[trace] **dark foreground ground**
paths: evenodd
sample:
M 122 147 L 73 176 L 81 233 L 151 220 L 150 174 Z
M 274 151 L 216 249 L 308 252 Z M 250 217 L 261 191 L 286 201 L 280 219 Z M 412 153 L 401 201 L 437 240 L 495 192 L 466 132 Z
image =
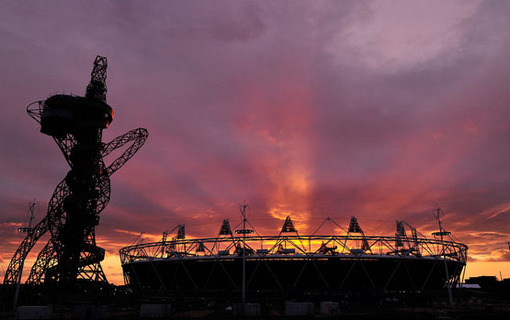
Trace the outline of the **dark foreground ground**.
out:
M 352 309 L 344 310 L 340 309 L 338 314 L 334 315 L 329 315 L 321 314 L 317 311 L 310 315 L 294 316 L 286 316 L 284 310 L 268 310 L 264 314 L 257 316 L 243 316 L 240 314 L 232 311 L 218 310 L 192 310 L 172 312 L 171 314 L 160 317 L 141 317 L 138 308 L 120 309 L 108 308 L 105 315 L 96 317 L 84 315 L 76 316 L 72 311 L 64 309 L 55 309 L 53 315 L 49 318 L 44 319 L 144 319 L 238 319 L 242 318 L 249 319 L 361 319 L 503 319 L 507 320 L 510 319 L 510 306 L 488 306 L 485 308 L 476 308 L 457 306 L 451 307 L 414 307 L 370 308 Z M 0 319 L 17 319 L 14 313 L 5 311 L 0 313 Z
M 450 304 L 448 295 L 445 291 L 426 294 L 395 294 L 376 297 L 372 295 L 355 295 L 339 297 L 332 299 L 321 298 L 317 299 L 278 299 L 259 301 L 247 300 L 246 313 L 241 312 L 243 306 L 237 301 L 219 297 L 176 299 L 153 296 L 141 296 L 124 287 L 116 287 L 82 295 L 57 292 L 43 293 L 24 288 L 18 305 L 25 309 L 25 315 L 13 312 L 12 293 L 3 288 L 0 309 L 0 319 L 85 319 L 89 320 L 112 319 L 236 319 L 244 318 L 249 319 L 491 319 L 510 319 L 510 293 L 506 289 L 493 291 L 473 290 L 454 290 L 453 295 L 454 304 Z M 26 312 L 30 306 L 48 308 L 45 316 L 31 314 Z M 325 304 L 331 308 L 324 308 Z

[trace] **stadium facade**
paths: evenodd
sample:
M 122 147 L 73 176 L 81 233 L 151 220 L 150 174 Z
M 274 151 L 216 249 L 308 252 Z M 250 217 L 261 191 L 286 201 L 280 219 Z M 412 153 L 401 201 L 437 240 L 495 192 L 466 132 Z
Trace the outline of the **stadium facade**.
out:
M 170 238 L 165 232 L 161 241 L 150 243 L 138 243 L 122 248 L 120 254 L 125 283 L 142 292 L 176 298 L 210 298 L 235 299 L 242 296 L 251 300 L 315 298 L 321 299 L 363 294 L 420 293 L 454 287 L 460 282 L 467 259 L 467 246 L 452 239 L 450 233 L 444 230 L 439 222 L 439 232 L 434 232 L 432 237 L 426 237 L 404 221 L 397 221 L 395 236 L 365 235 L 355 216 L 351 218 L 348 228 L 344 229 L 329 217 L 311 235 L 299 235 L 289 216 L 278 235 L 263 236 L 245 227 L 248 221 L 243 217 L 243 223 L 232 231 L 228 220 L 224 220 L 216 237 L 212 238 L 186 239 L 184 224 L 176 227 L 176 235 Z M 327 224 L 331 227 L 332 233 L 320 234 Z M 334 230 L 342 230 L 342 234 L 336 235 Z

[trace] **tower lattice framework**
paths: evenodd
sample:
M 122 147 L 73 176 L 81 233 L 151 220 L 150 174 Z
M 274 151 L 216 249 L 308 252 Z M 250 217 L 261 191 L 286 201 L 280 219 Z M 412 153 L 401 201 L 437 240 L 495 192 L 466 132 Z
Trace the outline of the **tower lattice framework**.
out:
M 113 110 L 106 102 L 106 77 L 107 61 L 106 57 L 96 56 L 90 82 L 87 87 L 85 97 L 70 95 L 54 95 L 43 101 L 34 102 L 27 107 L 28 114 L 41 125 L 41 132 L 53 137 L 71 168 L 64 179 L 58 184 L 49 202 L 47 214 L 28 234 L 17 249 L 5 273 L 4 284 L 21 283 L 22 263 L 41 236 L 49 231 L 51 237 L 38 255 L 26 282 L 32 284 L 52 283 L 71 284 L 83 280 L 99 282 L 108 282 L 100 263 L 104 258 L 105 250 L 96 245 L 95 228 L 99 223 L 99 216 L 110 200 L 110 176 L 124 165 L 144 144 L 149 132 L 142 128 L 132 130 L 108 143 L 102 143 L 102 131 L 113 121 Z M 124 152 L 107 166 L 103 159 L 117 149 L 125 147 Z

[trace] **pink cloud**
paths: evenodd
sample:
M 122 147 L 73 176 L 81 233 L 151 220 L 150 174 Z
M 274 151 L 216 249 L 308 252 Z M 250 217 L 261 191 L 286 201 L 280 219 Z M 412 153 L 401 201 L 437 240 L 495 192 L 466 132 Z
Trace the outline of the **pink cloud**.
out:
M 27 6 L 17 2 L 0 3 L 0 28 L 2 55 L 2 102 L 5 112 L 0 120 L 1 166 L 4 170 L 0 184 L 3 215 L 0 220 L 3 267 L 21 239 L 11 224 L 25 224 L 26 206 L 34 197 L 41 202 L 42 216 L 53 189 L 69 169 L 51 137 L 40 134 L 37 125 L 24 114 L 27 103 L 64 91 L 83 95 L 94 55 L 101 54 L 109 57 L 108 100 L 115 110 L 115 119 L 104 135 L 105 142 L 135 127 L 146 127 L 151 134 L 144 148 L 112 178 L 112 197 L 96 232 L 110 255 L 145 230 L 151 240 L 179 223 L 186 223 L 192 236 L 214 236 L 223 218 L 238 219 L 238 205 L 246 200 L 254 223 L 264 233 L 276 232 L 287 214 L 292 214 L 301 232 L 310 232 L 328 215 L 346 224 L 351 215 L 356 215 L 365 230 L 392 234 L 395 219 L 404 219 L 427 234 L 437 228 L 431 214 L 436 202 L 446 210 L 446 227 L 470 246 L 476 261 L 506 261 L 503 241 L 508 223 L 509 157 L 509 61 L 508 17 L 509 3 L 488 1 L 429 2 L 411 6 L 406 2 L 383 3 L 374 2 L 266 3 L 203 2 L 199 7 L 183 2 L 141 4 L 136 2 L 106 3 L 91 1 L 74 3 L 38 4 Z M 119 267 L 108 259 L 108 272 L 119 275 Z

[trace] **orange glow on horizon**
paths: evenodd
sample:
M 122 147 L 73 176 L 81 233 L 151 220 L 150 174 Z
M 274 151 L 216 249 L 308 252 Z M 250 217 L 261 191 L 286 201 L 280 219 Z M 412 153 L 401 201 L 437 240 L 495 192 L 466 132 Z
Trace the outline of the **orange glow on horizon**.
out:
M 468 251 L 469 260 L 465 273 L 465 278 L 480 276 L 484 275 L 495 276 L 499 279 L 501 273 L 504 278 L 510 278 L 510 262 L 506 261 L 508 254 L 508 247 L 494 249 L 487 251 L 483 248 L 495 246 L 488 239 L 486 243 L 475 243 Z M 123 277 L 118 250 L 128 244 L 121 241 L 116 241 L 109 237 L 98 237 L 97 242 L 99 246 L 107 249 L 107 253 L 105 259 L 102 264 L 108 279 L 112 283 L 119 285 L 123 285 Z M 303 230 L 300 234 L 305 235 L 305 230 L 312 230 L 308 233 L 312 232 L 323 222 L 318 220 L 313 223 L 301 221 L 294 212 L 286 211 L 282 209 L 274 208 L 271 212 L 272 216 L 280 221 L 277 230 L 272 230 L 273 234 L 279 232 L 287 215 L 289 215 L 298 231 Z M 205 237 L 215 237 L 217 228 L 213 227 L 208 229 L 215 231 L 211 234 L 187 233 L 187 238 L 191 239 Z M 27 259 L 24 270 L 24 282 L 28 276 L 31 266 L 35 261 L 36 255 L 30 255 Z M 144 243 L 160 241 L 162 236 L 158 234 L 143 234 Z M 373 228 L 374 222 L 366 221 L 359 219 L 360 226 L 364 229 L 366 235 L 374 235 L 366 231 Z M 10 257 L 4 254 L 0 263 L 2 278 L 9 262 Z M 135 232 L 119 229 L 114 230 L 119 234 L 140 235 Z M 388 222 L 388 232 L 380 235 L 392 236 L 394 225 Z M 334 234 L 341 235 L 346 234 L 336 226 L 332 224 Z M 347 230 L 347 219 L 342 219 L 342 221 L 335 221 Z M 320 233 L 332 233 L 331 226 L 324 224 L 321 229 L 329 231 Z M 418 228 L 425 236 L 435 229 L 433 224 L 431 230 L 424 230 L 424 228 Z M 454 235 L 460 237 L 460 242 L 467 243 L 469 247 L 469 242 L 461 241 L 468 234 L 456 235 L 454 231 Z M 321 243 L 313 243 L 312 246 L 317 246 Z M 221 226 L 221 221 L 218 221 L 217 227 Z M 273 243 L 267 242 L 264 246 L 270 245 Z M 173 236 L 169 234 L 169 239 Z M 264 228 L 264 224 L 260 227 Z

